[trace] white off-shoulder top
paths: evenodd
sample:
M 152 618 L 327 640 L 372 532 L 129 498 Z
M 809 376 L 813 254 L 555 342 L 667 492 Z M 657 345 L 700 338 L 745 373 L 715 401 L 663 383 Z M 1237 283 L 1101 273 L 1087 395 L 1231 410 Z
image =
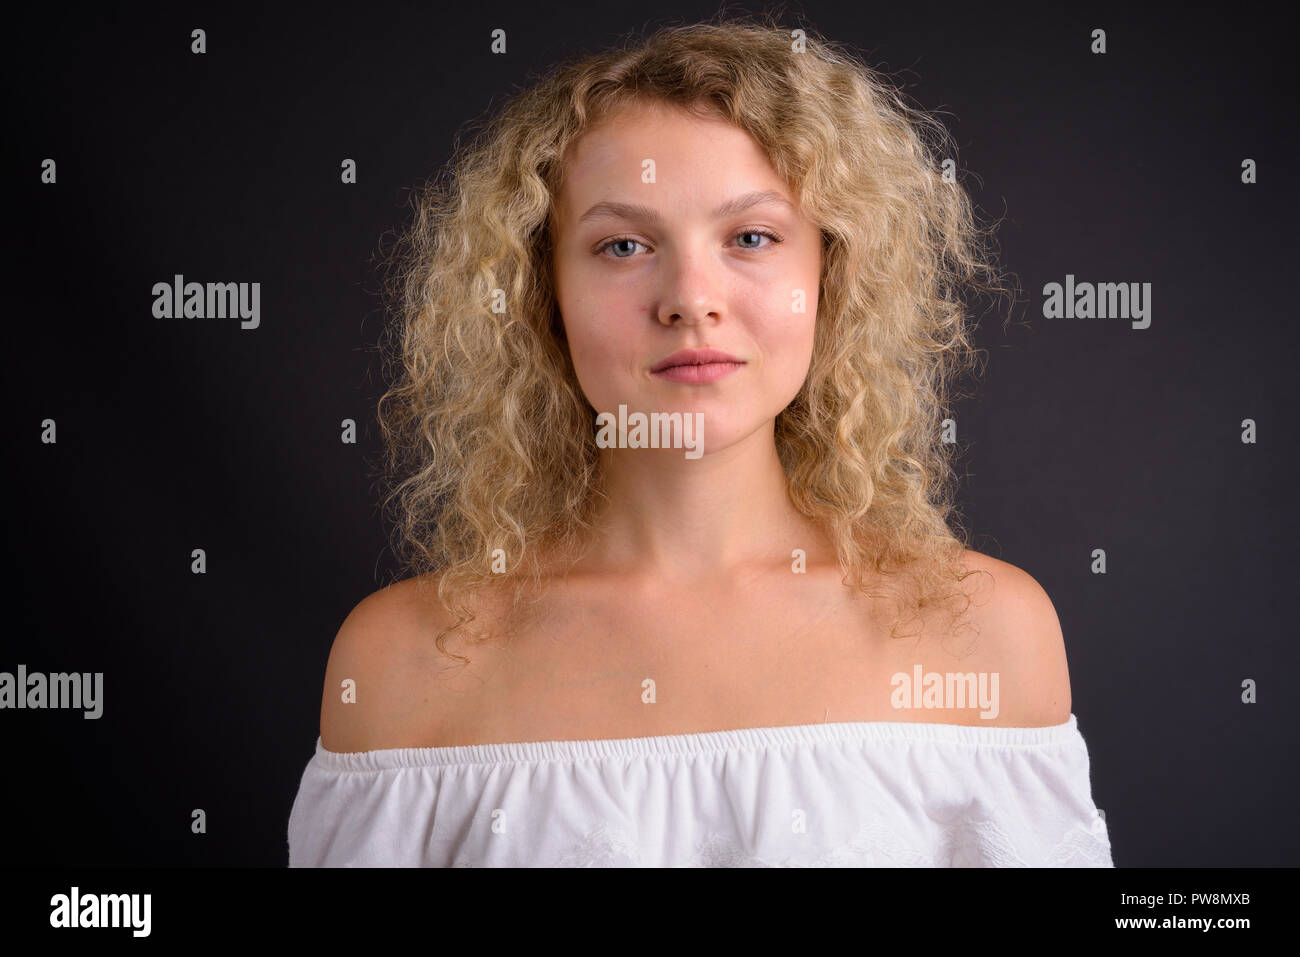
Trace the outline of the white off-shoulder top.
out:
M 307 765 L 288 822 L 289 866 L 797 866 L 1113 866 L 1106 822 L 1092 801 L 1088 752 L 1073 714 L 1062 725 L 1032 728 L 987 727 L 905 722 L 830 723 L 631 738 L 330 752 L 318 741 Z

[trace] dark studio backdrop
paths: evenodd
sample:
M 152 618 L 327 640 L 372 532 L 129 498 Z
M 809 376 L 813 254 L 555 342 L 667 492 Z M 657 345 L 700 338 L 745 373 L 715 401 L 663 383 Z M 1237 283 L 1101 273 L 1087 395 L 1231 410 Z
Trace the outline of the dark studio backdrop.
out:
M 375 347 L 384 325 L 379 254 L 409 217 L 409 191 L 447 160 L 455 132 L 557 59 L 666 22 L 709 18 L 716 4 L 592 5 L 585 10 L 503 1 L 488 5 L 376 4 L 259 9 L 212 3 L 126 10 L 24 4 L 9 25 L 6 144 L 11 280 L 7 314 L 9 596 L 0 671 L 103 673 L 101 718 L 70 710 L 0 710 L 8 779 L 3 790 L 6 864 L 283 866 L 289 809 L 317 735 L 325 656 L 347 611 L 399 573 L 378 508 L 376 401 L 385 389 Z M 976 339 L 988 356 L 983 378 L 957 407 L 961 511 L 977 548 L 1029 571 L 1052 597 L 1064 628 L 1076 712 L 1118 865 L 1295 865 L 1300 859 L 1296 761 L 1295 505 L 1294 102 L 1289 34 L 1259 12 L 1130 11 L 1120 4 L 992 10 L 981 5 L 807 3 L 780 18 L 850 44 L 956 135 L 960 178 L 997 234 L 1001 262 L 1022 288 L 1011 315 L 984 312 Z M 260 322 L 154 318 L 152 288 L 180 273 L 186 281 L 260 283 Z M 1148 319 L 1044 318 L 1044 286 L 1072 282 L 1137 284 Z M 495 28 L 507 31 L 507 53 L 489 50 Z M 206 31 L 206 53 L 191 53 L 193 29 Z M 357 183 L 340 181 L 344 160 L 356 160 Z M 343 419 L 357 422 L 356 443 L 341 441 Z M 191 832 L 195 808 L 205 812 L 207 833 Z M 1092 53 L 1094 29 L 1105 30 L 1106 53 Z M 195 548 L 206 554 L 206 572 L 192 572 Z

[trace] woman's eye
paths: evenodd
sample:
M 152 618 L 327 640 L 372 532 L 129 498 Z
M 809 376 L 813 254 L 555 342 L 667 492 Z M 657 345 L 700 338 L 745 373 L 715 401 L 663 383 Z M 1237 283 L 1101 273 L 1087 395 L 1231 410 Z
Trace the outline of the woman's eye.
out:
M 739 248 L 748 249 L 756 249 L 765 248 L 761 240 L 764 236 L 770 241 L 767 245 L 781 241 L 776 235 L 765 230 L 745 230 L 735 234 Z M 603 254 L 609 250 L 614 250 L 614 258 L 632 259 L 635 254 L 635 247 L 643 245 L 634 239 L 624 237 L 611 240 L 603 245 L 597 252 Z
M 762 244 L 757 241 L 762 237 L 767 237 L 775 242 L 775 237 L 771 234 L 764 231 L 752 230 L 748 230 L 737 235 L 738 240 L 749 238 L 753 238 L 755 241 L 754 245 L 748 245 L 742 242 L 740 244 L 741 248 L 762 248 Z
M 631 239 L 624 238 L 612 240 L 602 248 L 602 252 L 606 249 L 615 249 L 616 253 L 615 258 L 630 258 L 634 252 L 634 249 L 625 249 L 627 255 L 622 255 L 618 253 L 620 247 L 634 246 L 642 245 Z

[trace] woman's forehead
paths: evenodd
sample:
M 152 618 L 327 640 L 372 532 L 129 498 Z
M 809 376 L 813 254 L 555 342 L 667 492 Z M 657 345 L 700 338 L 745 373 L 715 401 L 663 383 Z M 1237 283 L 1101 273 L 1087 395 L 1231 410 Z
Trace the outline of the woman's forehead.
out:
M 614 198 L 611 194 L 625 191 L 652 200 L 656 197 L 645 187 L 656 184 L 668 185 L 680 197 L 683 192 L 743 192 L 743 188 L 781 190 L 781 184 L 759 145 L 741 128 L 721 118 L 702 118 L 673 107 L 633 107 L 615 114 L 587 130 L 566 152 L 559 192 L 564 218 L 577 218 L 593 203 Z

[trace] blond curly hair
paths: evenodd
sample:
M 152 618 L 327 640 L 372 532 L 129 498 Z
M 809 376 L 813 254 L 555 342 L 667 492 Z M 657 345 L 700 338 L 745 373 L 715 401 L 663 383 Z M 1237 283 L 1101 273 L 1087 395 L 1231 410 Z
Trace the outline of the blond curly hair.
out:
M 449 166 L 416 191 L 414 220 L 395 243 L 385 289 L 398 318 L 382 348 L 393 383 L 378 403 L 389 483 L 383 506 L 395 512 L 395 544 L 408 573 L 437 580 L 437 598 L 457 619 L 435 639 L 443 655 L 447 636 L 476 618 L 472 597 L 488 584 L 542 582 L 541 554 L 576 554 L 588 531 L 602 482 L 592 409 L 579 387 L 567 348 L 552 282 L 552 215 L 567 148 L 603 117 L 632 100 L 661 102 L 730 121 L 751 135 L 823 233 L 823 262 L 813 356 L 805 383 L 775 423 L 776 443 L 794 507 L 828 531 L 849 585 L 869 594 L 867 572 L 909 582 L 900 612 L 961 600 L 966 536 L 954 534 L 953 469 L 940 432 L 956 378 L 976 360 L 961 291 L 1006 291 L 985 250 L 991 232 L 976 227 L 968 194 L 940 165 L 957 154 L 942 123 L 906 104 L 900 91 L 841 47 L 807 30 L 790 31 L 763 17 L 669 26 L 608 50 L 567 60 L 512 97 L 467 143 L 458 142 Z M 492 555 L 505 560 L 506 575 L 492 571 Z M 508 311 L 493 312 L 503 292 Z

